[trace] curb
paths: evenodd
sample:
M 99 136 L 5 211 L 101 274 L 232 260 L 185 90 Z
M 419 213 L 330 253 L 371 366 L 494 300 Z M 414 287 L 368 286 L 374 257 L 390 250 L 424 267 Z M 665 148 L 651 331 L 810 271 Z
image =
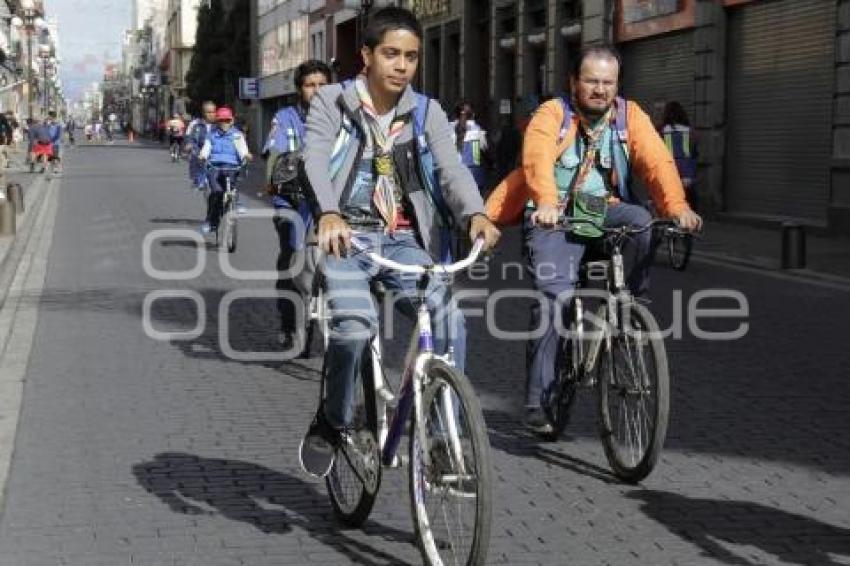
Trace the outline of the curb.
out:
M 49 179 L 43 176 L 39 176 L 29 186 L 24 189 L 25 201 L 25 209 L 23 213 L 16 215 L 16 232 L 14 236 L 0 237 L 0 309 L 5 301 L 9 288 L 8 283 L 14 275 L 23 252 L 32 233 L 32 227 L 42 206 Z

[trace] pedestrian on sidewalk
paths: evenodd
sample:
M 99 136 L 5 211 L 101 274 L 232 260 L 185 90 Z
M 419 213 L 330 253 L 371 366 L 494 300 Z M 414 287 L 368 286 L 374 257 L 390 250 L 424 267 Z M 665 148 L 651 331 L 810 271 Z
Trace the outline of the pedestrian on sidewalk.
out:
M 5 181 L 3 177 L 5 169 L 9 166 L 9 146 L 12 142 L 13 138 L 13 130 L 8 118 L 7 114 L 0 114 L 0 188 L 5 187 Z
M 453 120 L 450 124 L 453 134 L 453 141 L 461 158 L 462 162 L 470 171 L 483 198 L 487 187 L 486 155 L 489 148 L 487 133 L 476 121 L 476 115 L 472 106 L 468 101 L 463 100 L 456 105 L 453 116 Z
M 687 113 L 681 103 L 677 101 L 669 101 L 664 108 L 662 122 L 659 131 L 668 149 L 673 156 L 686 193 L 686 198 L 692 210 L 699 211 L 699 202 L 696 184 L 697 163 L 699 154 L 696 133 L 692 130 Z

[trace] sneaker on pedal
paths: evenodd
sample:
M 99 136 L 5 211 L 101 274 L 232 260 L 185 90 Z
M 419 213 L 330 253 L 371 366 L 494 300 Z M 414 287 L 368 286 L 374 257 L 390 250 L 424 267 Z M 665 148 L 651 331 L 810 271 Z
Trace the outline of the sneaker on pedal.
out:
M 324 478 L 329 472 L 334 461 L 336 450 L 343 440 L 341 431 L 333 428 L 325 419 L 320 410 L 301 442 L 299 453 L 301 465 L 305 472 L 317 478 Z
M 526 428 L 535 434 L 540 435 L 550 435 L 554 432 L 554 428 L 548 417 L 543 409 L 539 407 L 527 408 L 524 420 L 524 424 Z
M 208 222 L 204 222 L 203 224 L 202 222 L 200 229 L 201 233 L 206 234 L 210 234 L 213 230 L 213 229 L 212 225 Z

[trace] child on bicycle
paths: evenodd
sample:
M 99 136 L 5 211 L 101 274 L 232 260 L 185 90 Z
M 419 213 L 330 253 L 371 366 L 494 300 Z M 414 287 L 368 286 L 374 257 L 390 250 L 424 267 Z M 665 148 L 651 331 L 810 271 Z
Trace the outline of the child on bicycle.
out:
M 217 223 L 221 215 L 224 188 L 228 179 L 234 187 L 238 174 L 238 168 L 246 161 L 250 161 L 253 157 L 248 148 L 244 135 L 237 129 L 233 127 L 234 117 L 232 110 L 227 107 L 221 107 L 216 110 L 215 118 L 216 126 L 208 135 L 198 156 L 200 160 L 208 163 L 208 181 L 210 190 L 206 220 L 200 229 L 204 233 L 209 233 L 217 228 Z M 237 213 L 243 213 L 245 208 L 237 205 Z

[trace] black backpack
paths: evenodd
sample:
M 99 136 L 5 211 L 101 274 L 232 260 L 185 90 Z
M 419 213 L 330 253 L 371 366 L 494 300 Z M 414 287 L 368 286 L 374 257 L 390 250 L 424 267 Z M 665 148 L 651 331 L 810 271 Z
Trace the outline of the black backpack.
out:
M 280 154 L 276 159 L 272 169 L 271 178 L 271 184 L 274 188 L 275 194 L 289 200 L 292 204 L 297 205 L 303 200 L 305 195 L 299 174 L 299 164 L 302 158 L 302 149 Z

